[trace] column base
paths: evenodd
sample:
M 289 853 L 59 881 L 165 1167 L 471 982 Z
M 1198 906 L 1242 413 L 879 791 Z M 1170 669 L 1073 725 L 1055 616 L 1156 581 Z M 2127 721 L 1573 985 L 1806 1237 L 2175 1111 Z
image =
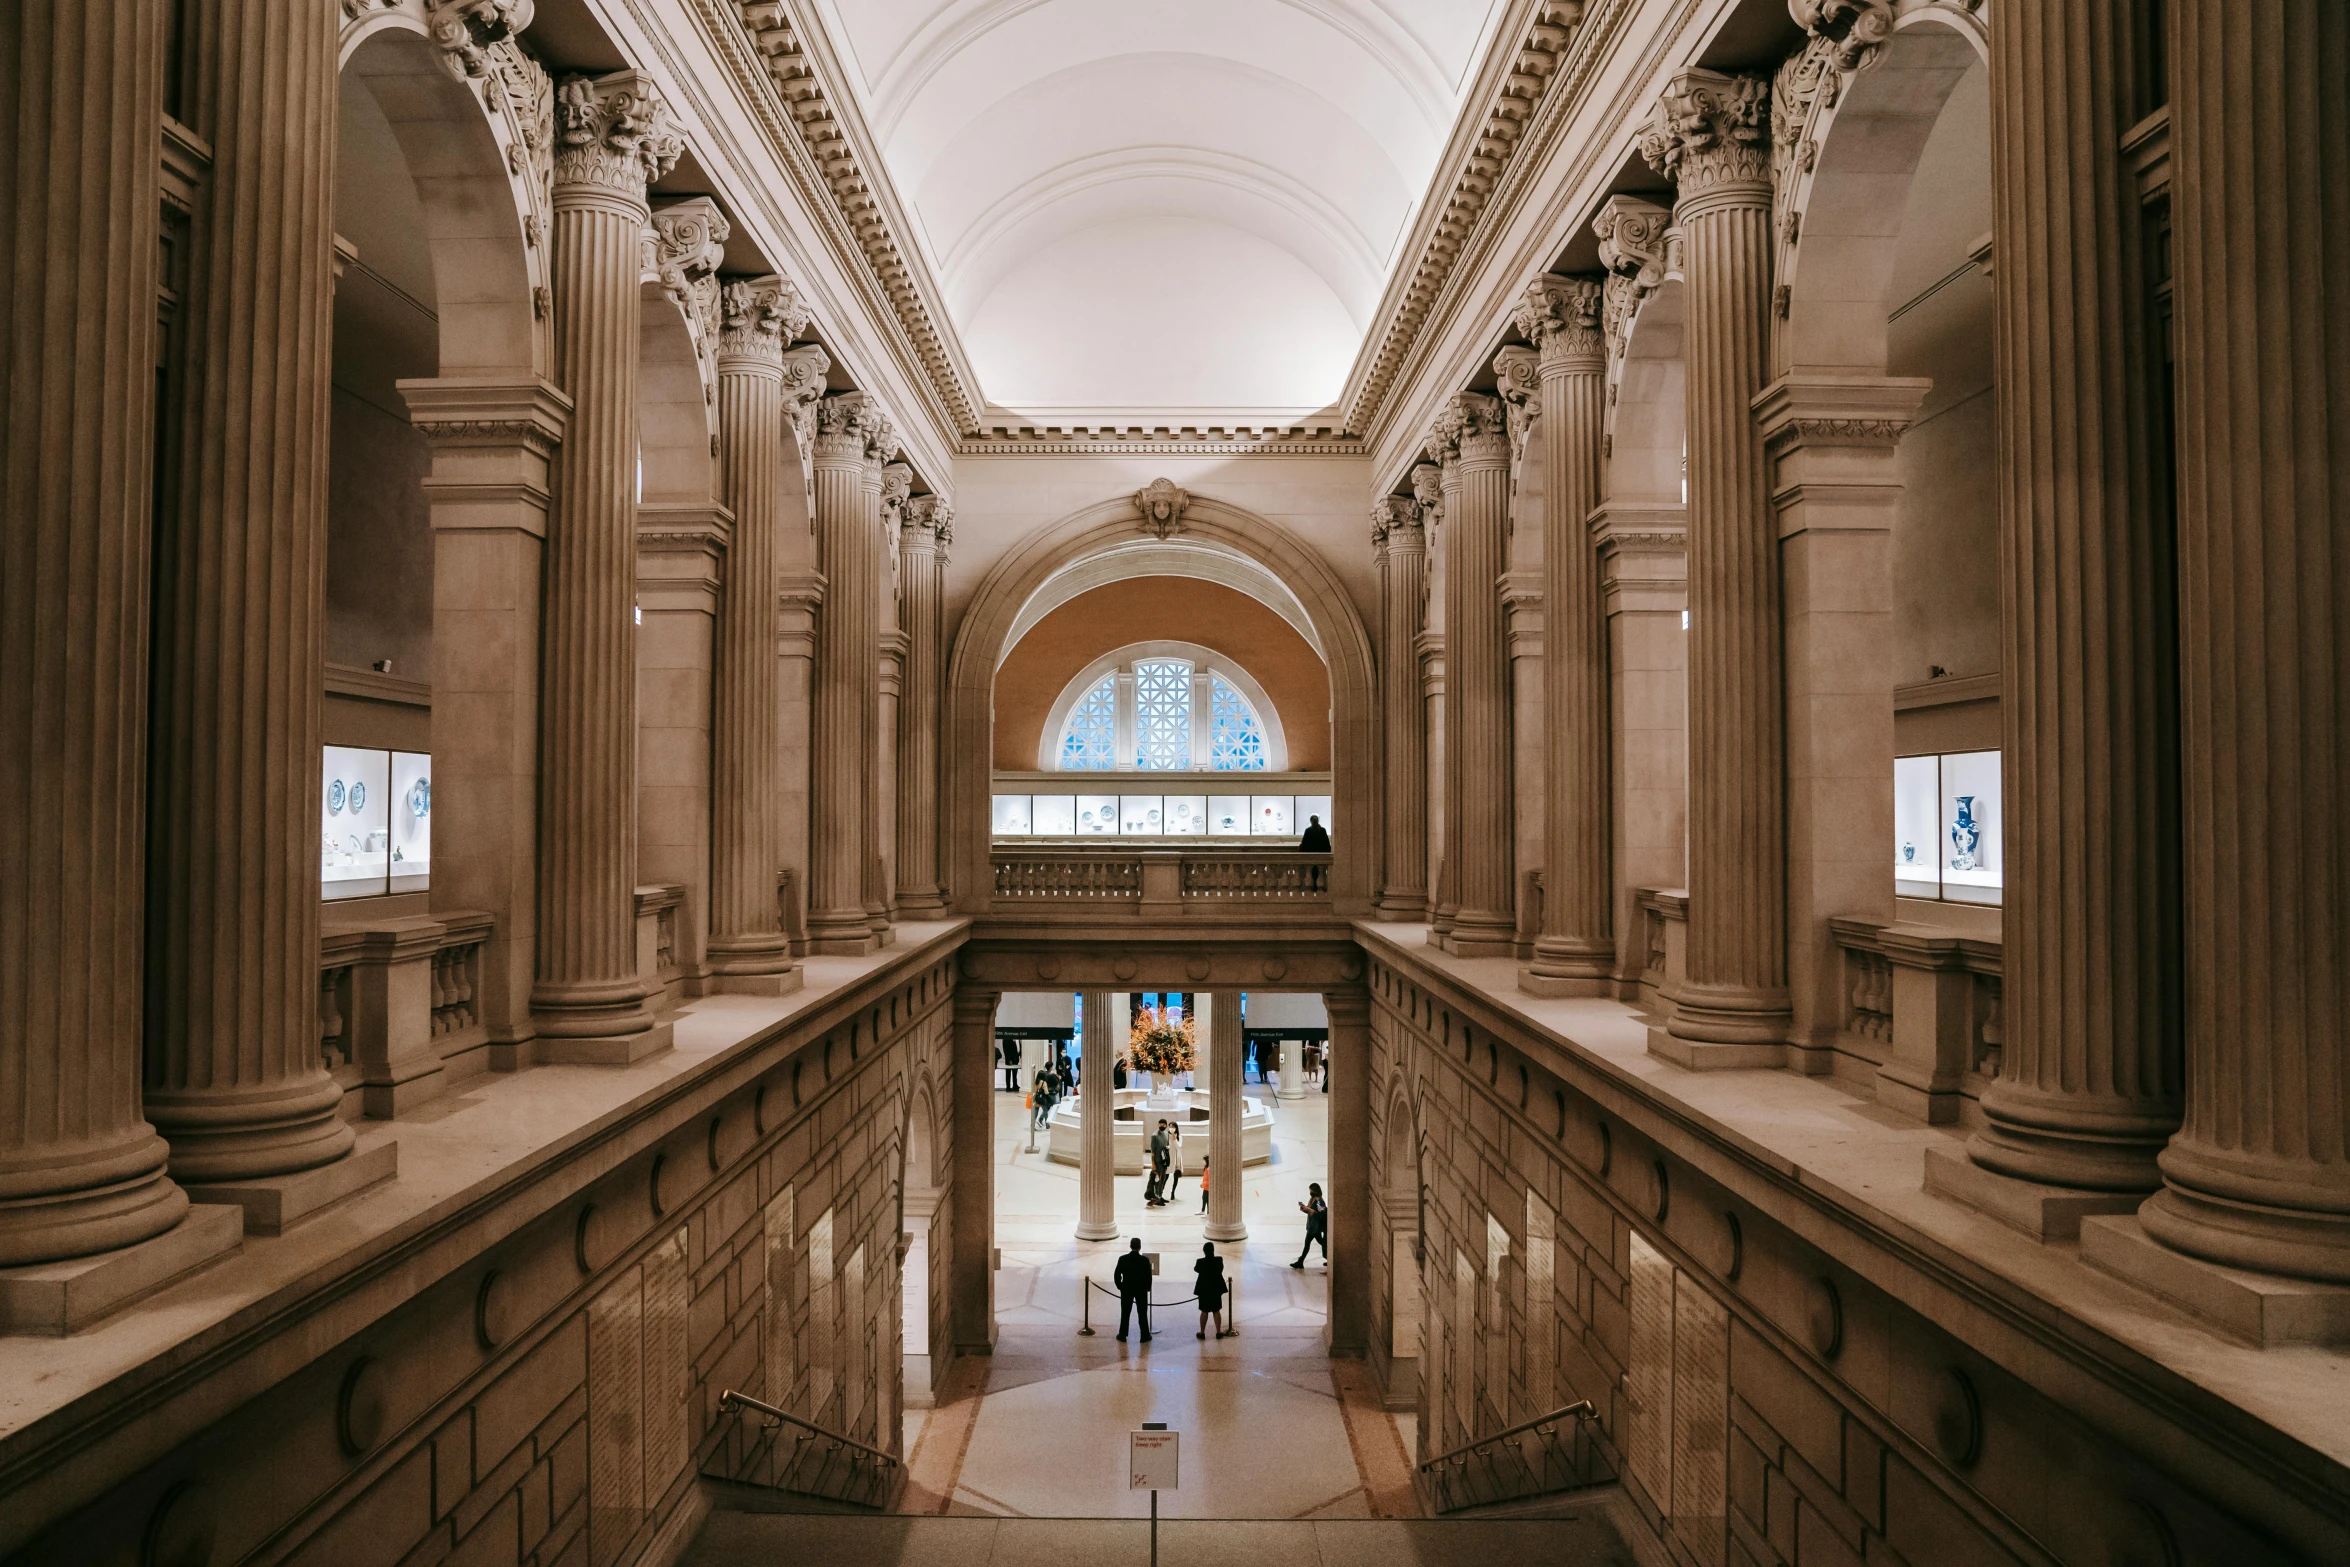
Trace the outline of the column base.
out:
M 1584 973 L 1543 972 L 1539 955 L 1529 964 L 1522 964 L 1518 967 L 1516 986 L 1520 993 L 1546 998 L 1613 996 L 1615 989 L 1613 981 L 1605 972 Z
M 1516 957 L 1517 945 L 1514 929 L 1505 926 L 1457 923 L 1439 937 L 1431 935 L 1431 943 L 1450 955 L 1462 958 Z
M 1238 1222 L 1223 1226 L 1212 1219 L 1204 1228 L 1204 1239 L 1214 1242 L 1235 1242 L 1244 1241 L 1248 1234 L 1246 1223 Z
M 184 1187 L 195 1204 L 233 1206 L 242 1210 L 244 1233 L 274 1236 L 304 1218 L 363 1189 L 393 1178 L 397 1171 L 397 1141 L 386 1141 L 333 1163 L 297 1173 L 255 1180 L 189 1184 Z
M 634 1032 L 600 1036 L 540 1035 L 532 1050 L 537 1063 L 626 1066 L 674 1046 L 674 1022 L 663 1021 Z
M 0 1270 L 0 1333 L 60 1337 L 80 1331 L 98 1319 L 239 1248 L 244 1231 L 243 1213 L 235 1207 L 194 1204 L 176 1225 L 151 1238 L 117 1250 L 63 1261 Z
M 1787 991 L 1684 981 L 1673 991 L 1673 1015 L 1665 1027 L 1675 1040 L 1697 1045 L 1769 1046 L 1780 1052 L 1773 1064 L 1784 1060 L 1784 1048 L 1794 1022 L 1791 1004 Z
M 941 891 L 933 887 L 901 892 L 898 899 L 898 911 L 900 919 L 929 920 L 944 918 L 949 913 L 949 904 Z
M 1925 1152 L 1923 1189 L 2003 1222 L 2042 1244 L 2079 1238 L 2085 1217 L 2134 1213 L 2142 1199 L 2141 1194 L 2098 1191 L 2048 1185 L 1999 1173 L 1980 1166 L 1961 1149 L 1931 1148 Z
M 1689 1040 L 1672 1033 L 1669 1026 L 1652 1026 L 1648 1030 L 1647 1052 L 1692 1071 L 1775 1068 L 1785 1065 L 1786 1049 L 1783 1043 L 1737 1043 Z
M 1095 1241 L 1112 1240 L 1118 1238 L 1121 1232 L 1115 1221 L 1095 1221 L 1089 1222 L 1080 1220 L 1075 1229 L 1075 1238 L 1082 1241 Z
M 2221 1266 L 2350 1286 L 2350 1224 L 2340 1212 L 2316 1212 L 2236 1199 L 2181 1185 L 2175 1178 L 2137 1211 L 2148 1234 L 2172 1249 Z M 2177 1158 L 2175 1148 L 2165 1163 Z
M 2162 1298 L 2230 1334 L 2263 1348 L 2299 1345 L 2350 1346 L 2350 1286 L 2279 1277 L 2225 1266 L 2178 1252 L 2150 1235 L 2136 1214 L 2088 1217 L 2079 1227 L 2082 1260 L 2135 1287 Z
M 1372 903 L 1374 917 L 1386 922 L 1416 923 L 1428 918 L 1428 901 L 1424 893 L 1394 893 L 1382 892 Z
M 874 933 L 862 909 L 812 912 L 807 919 L 807 949 L 810 954 L 862 956 L 877 950 Z

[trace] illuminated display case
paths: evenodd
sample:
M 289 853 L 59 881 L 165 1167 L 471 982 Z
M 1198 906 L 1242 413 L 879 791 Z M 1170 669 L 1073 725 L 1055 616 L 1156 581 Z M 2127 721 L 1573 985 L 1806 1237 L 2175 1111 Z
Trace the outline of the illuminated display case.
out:
M 1898 896 L 1995 905 L 2001 903 L 2004 869 L 2001 752 L 1989 750 L 1896 758 L 1894 866 Z
M 339 746 L 323 746 L 320 832 L 321 898 L 331 901 L 428 890 L 431 858 L 432 768 L 429 754 Z
M 1201 837 L 1241 837 L 1296 838 L 1309 817 L 1319 817 L 1326 830 L 1332 822 L 1330 794 L 1202 795 L 1031 793 L 998 792 L 992 795 L 990 818 L 993 838 L 1000 841 L 1042 840 L 1110 836 L 1141 839 Z

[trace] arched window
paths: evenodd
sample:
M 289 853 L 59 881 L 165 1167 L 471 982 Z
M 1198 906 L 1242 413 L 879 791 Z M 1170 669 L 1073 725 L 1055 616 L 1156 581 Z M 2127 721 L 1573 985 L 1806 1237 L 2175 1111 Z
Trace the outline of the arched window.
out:
M 1211 663 L 1191 644 L 1140 644 L 1096 663 L 1067 690 L 1057 711 L 1063 716 L 1047 764 L 1058 771 L 1275 771 L 1287 764 L 1284 738 L 1254 681 L 1235 667 Z

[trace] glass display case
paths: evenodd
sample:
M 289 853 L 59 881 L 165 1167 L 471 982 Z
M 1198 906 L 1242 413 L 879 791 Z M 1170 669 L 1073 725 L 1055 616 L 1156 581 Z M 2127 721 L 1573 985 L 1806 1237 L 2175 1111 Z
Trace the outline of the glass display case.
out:
M 1153 839 L 1213 836 L 1296 838 L 1308 816 L 1318 816 L 1326 829 L 1331 823 L 1331 795 L 1126 795 L 1026 792 L 991 795 L 991 835 L 997 840 L 1045 840 L 1100 836 Z M 408 787 L 403 773 L 392 782 L 395 794 Z M 408 856 L 411 860 L 424 852 L 422 838 Z M 412 758 L 418 768 L 429 768 L 429 758 Z M 396 863 L 392 868 L 396 879 L 403 867 Z
M 1076 833 L 1077 813 L 1076 797 L 1069 795 L 1041 795 L 1033 796 L 1031 819 L 1034 834 L 1039 837 L 1070 837 Z
M 322 747 L 321 854 L 322 898 L 332 900 L 384 895 L 389 889 L 392 783 L 392 752 L 337 746 Z
M 991 831 L 995 837 L 1014 837 L 1030 835 L 1032 830 L 1031 796 L 1023 794 L 997 794 L 992 797 Z
M 1994 905 L 2001 902 L 2004 871 L 2001 752 L 1988 750 L 1896 758 L 1895 768 L 1895 875 L 1897 896 Z
M 1173 795 L 1165 797 L 1165 816 L 1161 831 L 1170 835 L 1193 836 L 1206 834 L 1208 821 L 1208 802 L 1205 796 L 1190 796 Z
M 1126 795 L 1121 797 L 1120 807 L 1119 830 L 1124 835 L 1138 836 L 1157 835 L 1162 831 L 1162 798 L 1155 795 Z
M 1116 835 L 1119 830 L 1116 795 L 1080 795 L 1076 797 L 1077 835 Z
M 1295 836 L 1295 796 L 1251 796 L 1251 834 L 1257 836 L 1286 837 Z
M 1296 797 L 1295 820 L 1298 831 L 1302 833 L 1308 820 L 1317 816 L 1326 831 L 1332 822 L 1331 795 L 1301 795 Z
M 1245 796 L 1211 796 L 1209 800 L 1209 836 L 1244 836 L 1250 832 L 1249 798 Z
M 429 753 L 390 752 L 390 792 L 388 802 L 390 855 L 388 891 L 395 893 L 428 890 L 431 855 L 432 768 Z

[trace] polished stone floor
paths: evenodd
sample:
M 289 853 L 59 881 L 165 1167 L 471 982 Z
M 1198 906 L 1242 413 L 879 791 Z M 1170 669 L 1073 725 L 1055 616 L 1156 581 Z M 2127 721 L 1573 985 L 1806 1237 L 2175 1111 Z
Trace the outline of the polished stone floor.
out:
M 683 1560 L 683 1567 L 937 1567 L 1137 1567 L 1151 1557 L 1149 1524 L 1125 1520 L 856 1517 L 714 1513 Z M 1171 1521 L 1159 1527 L 1156 1560 L 1166 1567 L 1494 1567 L 1500 1563 L 1541 1563 L 1564 1567 L 1633 1567 L 1634 1559 L 1597 1508 L 1541 1520 L 1350 1521 Z
M 1166 1518 L 1325 1519 L 1416 1516 L 1409 1480 L 1409 1428 L 1384 1412 L 1360 1367 L 1324 1354 L 1328 1275 L 1318 1249 L 1302 1272 L 1292 1269 L 1305 1229 L 1297 1204 L 1326 1172 L 1327 1100 L 1319 1092 L 1276 1106 L 1273 1161 L 1245 1169 L 1247 1241 L 1218 1245 L 1236 1282 L 1231 1338 L 1199 1340 L 1196 1308 L 1174 1304 L 1158 1312 L 1153 1343 L 1115 1341 L 1115 1300 L 1095 1293 L 1092 1337 L 1080 1335 L 1084 1280 L 1106 1281 L 1129 1235 L 1161 1255 L 1160 1301 L 1188 1297 L 1204 1224 L 1195 1183 L 1183 1181 L 1173 1207 L 1146 1209 L 1140 1176 L 1119 1178 L 1116 1210 L 1123 1233 L 1118 1241 L 1076 1242 L 1077 1170 L 1029 1153 L 1016 1097 L 997 1096 L 997 1351 L 988 1362 L 966 1361 L 934 1409 L 908 1412 L 909 1492 L 905 1510 L 1019 1517 L 1107 1518 L 1148 1516 L 1150 1495 L 1127 1487 L 1127 1433 L 1152 1420 L 1182 1432 L 1182 1485 L 1159 1497 Z

